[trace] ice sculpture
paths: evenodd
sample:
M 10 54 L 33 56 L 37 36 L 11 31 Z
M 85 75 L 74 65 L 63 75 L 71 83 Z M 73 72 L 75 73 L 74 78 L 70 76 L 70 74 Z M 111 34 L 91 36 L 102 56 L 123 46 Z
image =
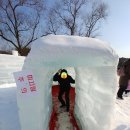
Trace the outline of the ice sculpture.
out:
M 23 70 L 31 70 L 35 77 L 37 84 L 38 88 L 38 92 L 37 96 L 29 97 L 25 100 L 19 95 L 17 95 L 21 127 L 21 130 L 48 130 L 48 125 L 52 108 L 52 99 L 51 94 L 52 78 L 53 74 L 60 68 L 69 67 L 74 67 L 76 74 L 76 95 L 75 112 L 75 116 L 82 130 L 110 130 L 111 113 L 113 109 L 113 104 L 115 96 L 116 86 L 116 68 L 118 60 L 118 57 L 111 47 L 104 42 L 96 39 L 76 36 L 51 35 L 41 38 L 34 42 L 31 48 L 31 51 L 27 57 L 23 66 Z

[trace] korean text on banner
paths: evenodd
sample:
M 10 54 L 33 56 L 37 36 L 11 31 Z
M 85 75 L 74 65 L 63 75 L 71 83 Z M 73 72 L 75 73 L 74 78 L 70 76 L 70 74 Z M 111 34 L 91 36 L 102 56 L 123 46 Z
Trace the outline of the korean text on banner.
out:
M 35 95 L 37 92 L 37 86 L 32 72 L 30 71 L 21 71 L 17 72 L 14 72 L 14 76 L 16 83 L 17 87 L 17 91 L 19 94 L 24 96 L 25 95 Z

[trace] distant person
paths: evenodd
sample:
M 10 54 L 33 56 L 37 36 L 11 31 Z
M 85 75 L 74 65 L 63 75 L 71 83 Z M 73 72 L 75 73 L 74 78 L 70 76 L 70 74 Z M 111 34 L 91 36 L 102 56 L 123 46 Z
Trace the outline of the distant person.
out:
M 130 78 L 130 59 L 129 59 L 126 61 L 125 62 L 123 65 L 123 72 L 124 70 L 123 75 L 120 75 L 119 82 L 119 89 L 117 93 L 117 99 L 119 99 L 123 100 L 123 93 L 125 92 L 126 94 L 126 90 L 128 86 L 128 82 Z
M 61 69 L 54 75 L 53 79 L 54 81 L 58 81 L 60 86 L 60 88 L 58 98 L 61 103 L 61 107 L 60 105 L 61 108 L 66 106 L 66 111 L 69 112 L 70 105 L 70 101 L 69 97 L 70 89 L 71 86 L 70 83 L 75 83 L 75 81 L 69 74 L 68 76 L 67 70 L 63 69 Z M 65 93 L 65 101 L 63 100 L 63 96 Z

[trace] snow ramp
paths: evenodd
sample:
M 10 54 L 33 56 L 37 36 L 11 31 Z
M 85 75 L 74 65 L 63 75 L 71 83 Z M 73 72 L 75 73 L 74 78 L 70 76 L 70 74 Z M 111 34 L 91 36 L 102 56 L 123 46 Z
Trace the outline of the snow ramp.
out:
M 21 130 L 49 130 L 49 123 L 53 107 L 52 102 L 52 96 L 51 92 L 52 88 L 52 78 L 54 74 L 58 69 L 63 68 L 70 67 L 74 67 L 76 75 L 75 81 L 76 79 L 75 89 L 76 93 L 74 111 L 74 115 L 79 125 L 81 130 L 111 130 L 111 121 L 113 109 L 116 90 L 117 83 L 116 78 L 116 68 L 118 60 L 118 57 L 114 50 L 106 43 L 97 39 L 76 36 L 51 35 L 41 38 L 34 42 L 31 48 L 31 51 L 25 60 L 23 70 L 31 70 L 35 77 L 38 89 L 38 93 L 36 96 L 30 97 L 26 99 L 22 98 L 21 95 L 17 94 L 17 100 L 19 111 L 20 122 L 21 126 Z

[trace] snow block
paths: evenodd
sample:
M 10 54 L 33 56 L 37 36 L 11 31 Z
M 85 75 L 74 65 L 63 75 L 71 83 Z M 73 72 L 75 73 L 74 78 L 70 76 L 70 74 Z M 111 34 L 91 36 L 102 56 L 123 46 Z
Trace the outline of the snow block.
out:
M 116 90 L 116 68 L 118 60 L 118 56 L 108 44 L 104 42 L 97 39 L 76 36 L 50 35 L 45 37 L 41 38 L 34 42 L 31 48 L 31 51 L 25 60 L 23 70 L 31 70 L 34 74 L 38 89 L 38 95 L 33 97 L 28 97 L 27 99 L 23 98 L 19 95 L 17 95 L 17 99 L 18 103 L 20 120 L 21 126 L 21 130 L 48 130 L 50 117 L 52 110 L 52 101 L 51 92 L 52 82 L 52 78 L 54 74 L 59 68 L 74 67 L 76 75 L 76 82 L 75 86 L 76 92 L 75 111 L 75 115 L 80 126 L 82 130 L 110 130 L 111 113 L 113 109 L 114 101 L 115 97 L 114 97 Z
M 8 86 L 8 84 L 16 83 L 15 82 L 13 75 L 13 72 L 20 71 L 22 70 L 22 68 L 24 61 L 25 57 L 19 56 L 8 55 L 4 54 L 0 54 L 0 86 L 5 85 L 3 86 Z

